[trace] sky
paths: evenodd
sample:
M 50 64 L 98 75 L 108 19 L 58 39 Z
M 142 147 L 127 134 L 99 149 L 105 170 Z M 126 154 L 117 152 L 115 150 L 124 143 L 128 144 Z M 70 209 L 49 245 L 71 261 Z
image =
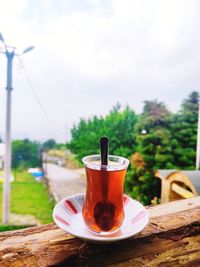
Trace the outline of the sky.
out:
M 40 0 L 0 0 L 0 31 L 4 37 L 6 44 L 16 47 L 16 53 L 20 53 L 26 48 L 33 45 L 35 49 L 21 56 L 21 62 L 16 55 L 13 64 L 12 118 L 12 138 L 29 138 L 33 140 L 43 141 L 53 137 L 59 142 L 67 142 L 70 137 L 70 129 L 82 118 L 88 118 L 94 115 L 106 115 L 118 101 L 124 107 L 128 105 L 138 113 L 142 112 L 144 100 L 154 100 L 163 101 L 170 110 L 174 112 L 178 111 L 182 102 L 192 90 L 198 91 L 200 87 L 200 19 L 199 15 L 200 1 L 196 0 L 78 0 Z M 6 86 L 6 56 L 0 53 L 0 135 L 4 138 L 5 134 Z

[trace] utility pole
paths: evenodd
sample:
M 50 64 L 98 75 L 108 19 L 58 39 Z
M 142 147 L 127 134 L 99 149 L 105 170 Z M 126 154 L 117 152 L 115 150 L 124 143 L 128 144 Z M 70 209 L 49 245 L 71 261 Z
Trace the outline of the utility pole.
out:
M 200 164 L 200 103 L 199 101 L 198 108 L 198 117 L 197 132 L 197 138 L 196 153 L 196 170 L 199 170 Z
M 2 223 L 5 224 L 9 223 L 10 207 L 10 186 L 11 164 L 11 93 L 13 88 L 12 87 L 12 65 L 14 56 L 18 56 L 20 55 L 15 53 L 15 47 L 7 46 L 4 41 L 3 35 L 0 32 L 0 40 L 3 44 L 4 49 L 2 50 L 1 48 L 0 52 L 6 55 L 7 59 L 7 83 L 6 88 L 7 94 L 6 115 L 6 124 L 5 145 L 5 149 L 4 170 L 4 174 L 3 193 L 2 214 Z M 33 46 L 30 47 L 24 50 L 22 54 L 28 52 L 34 48 Z
M 10 179 L 11 159 L 11 92 L 13 88 L 12 87 L 12 64 L 14 56 L 14 51 L 8 52 L 10 51 L 6 51 L 5 53 L 7 58 L 7 84 L 6 88 L 7 94 L 6 117 L 6 125 L 5 146 L 5 150 L 4 171 L 4 177 L 3 196 L 2 217 L 2 223 L 5 224 L 9 222 L 10 200 Z

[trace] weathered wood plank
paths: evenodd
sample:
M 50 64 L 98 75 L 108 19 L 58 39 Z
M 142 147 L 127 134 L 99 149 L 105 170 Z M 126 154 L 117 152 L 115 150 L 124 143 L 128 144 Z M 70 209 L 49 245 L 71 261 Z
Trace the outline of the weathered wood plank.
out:
M 200 266 L 200 197 L 196 197 L 190 199 L 167 203 L 149 208 L 150 216 L 150 222 L 144 231 L 130 239 L 107 245 L 101 245 L 89 244 L 79 239 L 75 238 L 59 229 L 53 224 L 11 232 L 5 232 L 0 234 L 0 266 L 5 267 L 20 266 L 38 266 L 42 267 L 47 266 L 182 266 Z

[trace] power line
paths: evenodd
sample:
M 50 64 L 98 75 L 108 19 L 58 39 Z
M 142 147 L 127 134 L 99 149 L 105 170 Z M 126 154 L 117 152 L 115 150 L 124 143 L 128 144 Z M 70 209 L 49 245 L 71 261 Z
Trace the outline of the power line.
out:
M 37 104 L 38 102 L 38 106 L 39 106 L 41 111 L 47 120 L 49 124 L 50 124 L 52 128 L 53 127 L 54 130 L 56 127 L 48 115 L 41 102 L 36 90 L 35 89 L 31 80 L 26 70 L 22 60 L 20 56 L 17 58 L 19 58 L 20 66 L 23 71 L 26 78 L 28 84 L 31 89 L 33 94 L 34 94 Z

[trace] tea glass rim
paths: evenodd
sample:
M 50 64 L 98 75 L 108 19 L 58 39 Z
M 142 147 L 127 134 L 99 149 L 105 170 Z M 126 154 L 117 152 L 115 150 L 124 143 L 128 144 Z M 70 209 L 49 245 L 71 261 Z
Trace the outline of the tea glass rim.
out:
M 109 160 L 114 159 L 119 161 L 113 161 L 117 164 L 111 165 L 109 165 L 109 162 L 106 166 L 107 171 L 119 170 L 123 170 L 128 168 L 130 162 L 127 158 L 120 156 L 112 155 L 108 155 L 108 160 L 111 159 Z M 99 154 L 96 154 L 92 155 L 86 156 L 82 158 L 82 162 L 84 163 L 84 166 L 89 168 L 94 169 L 100 170 L 102 166 L 100 163 L 101 162 L 96 163 L 93 161 L 88 161 L 88 159 L 92 159 L 92 158 L 97 160 L 100 161 L 101 157 L 101 155 Z

